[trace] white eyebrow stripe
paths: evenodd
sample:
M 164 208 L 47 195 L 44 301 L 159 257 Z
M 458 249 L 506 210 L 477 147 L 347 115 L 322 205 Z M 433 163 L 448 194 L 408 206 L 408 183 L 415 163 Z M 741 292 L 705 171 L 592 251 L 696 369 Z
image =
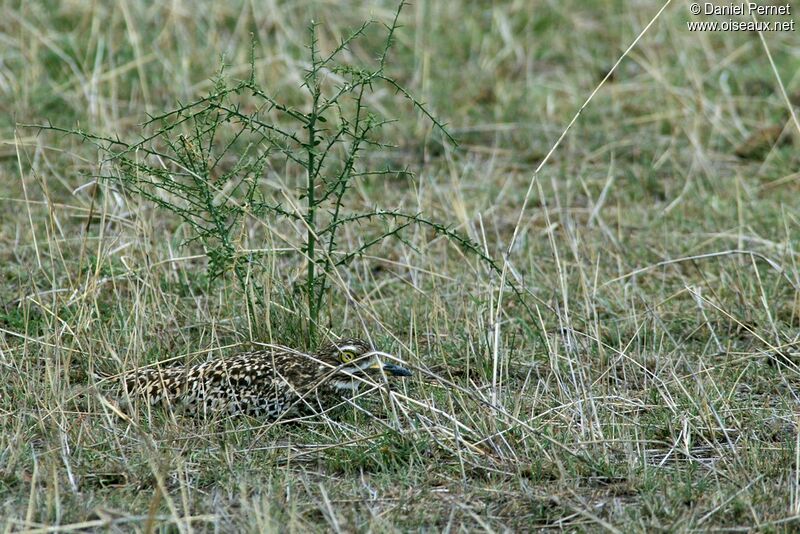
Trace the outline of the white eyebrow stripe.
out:
M 354 345 L 344 345 L 346 346 L 337 347 L 337 349 L 341 352 L 358 352 L 358 347 Z

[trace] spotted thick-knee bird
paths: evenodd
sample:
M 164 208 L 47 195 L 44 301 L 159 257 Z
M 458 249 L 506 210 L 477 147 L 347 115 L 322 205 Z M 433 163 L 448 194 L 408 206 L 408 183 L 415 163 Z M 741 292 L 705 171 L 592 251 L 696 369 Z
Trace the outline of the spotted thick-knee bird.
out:
M 161 404 L 188 414 L 206 416 L 244 414 L 274 419 L 324 411 L 357 394 L 361 384 L 382 380 L 382 376 L 411 376 L 411 371 L 392 363 L 388 354 L 374 350 L 364 341 L 357 339 L 345 339 L 329 345 L 312 354 L 305 353 L 278 345 L 263 350 L 248 352 L 195 365 L 136 370 L 122 375 L 123 398 L 144 398 L 152 405 Z

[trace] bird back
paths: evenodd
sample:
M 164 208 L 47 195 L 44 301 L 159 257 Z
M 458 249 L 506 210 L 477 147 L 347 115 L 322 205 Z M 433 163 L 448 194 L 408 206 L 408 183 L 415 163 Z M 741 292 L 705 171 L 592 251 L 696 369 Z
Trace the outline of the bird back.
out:
M 132 397 L 146 399 L 151 405 L 162 404 L 193 414 L 231 414 L 244 413 L 255 416 L 265 415 L 274 418 L 296 404 L 302 394 L 298 390 L 297 382 L 304 384 L 312 378 L 308 365 L 300 365 L 283 355 L 266 352 L 244 353 L 231 358 L 222 358 L 192 366 L 171 367 L 164 369 L 151 368 L 134 371 L 124 376 L 123 381 L 127 394 Z M 307 371 L 300 377 L 293 376 L 300 370 Z

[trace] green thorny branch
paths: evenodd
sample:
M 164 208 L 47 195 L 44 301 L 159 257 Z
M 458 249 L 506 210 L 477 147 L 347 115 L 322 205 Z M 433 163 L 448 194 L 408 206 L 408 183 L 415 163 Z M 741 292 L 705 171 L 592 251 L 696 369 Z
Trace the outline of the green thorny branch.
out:
M 391 237 L 408 244 L 401 232 L 412 226 L 425 226 L 477 257 L 493 274 L 503 273 L 494 259 L 477 244 L 448 227 L 415 214 L 381 210 L 350 214 L 342 207 L 352 180 L 368 176 L 411 175 L 407 169 L 361 170 L 358 164 L 365 147 L 378 150 L 392 146 L 375 137 L 382 127 L 393 121 L 380 118 L 370 111 L 366 98 L 378 83 L 386 85 L 424 115 L 449 142 L 457 144 L 442 124 L 403 86 L 384 72 L 403 3 L 399 5 L 390 25 L 374 69 L 358 68 L 338 62 L 339 56 L 375 23 L 369 21 L 350 34 L 327 56 L 320 55 L 317 23 L 310 23 L 310 62 L 302 86 L 307 93 L 307 112 L 277 101 L 256 82 L 254 45 L 251 54 L 249 78 L 227 87 L 222 68 L 209 95 L 157 116 L 150 116 L 142 127 L 155 129 L 135 143 L 49 125 L 39 127 L 80 136 L 108 155 L 104 163 L 116 165 L 117 173 L 100 176 L 179 216 L 193 232 L 186 242 L 200 242 L 209 259 L 209 282 L 232 270 L 245 297 L 251 319 L 259 302 L 249 286 L 257 283 L 252 274 L 262 253 L 242 248 L 248 218 L 265 222 L 269 217 L 288 220 L 305 228 L 305 241 L 299 249 L 308 264 L 304 284 L 309 342 L 314 345 L 332 271 L 343 266 L 369 248 Z M 304 171 L 306 182 L 299 199 L 305 201 L 304 213 L 266 200 L 262 185 L 266 170 L 293 166 Z M 351 251 L 337 255 L 339 229 L 346 226 L 375 220 L 395 223 Z M 514 282 L 509 285 L 536 324 L 536 316 L 525 303 L 522 290 Z

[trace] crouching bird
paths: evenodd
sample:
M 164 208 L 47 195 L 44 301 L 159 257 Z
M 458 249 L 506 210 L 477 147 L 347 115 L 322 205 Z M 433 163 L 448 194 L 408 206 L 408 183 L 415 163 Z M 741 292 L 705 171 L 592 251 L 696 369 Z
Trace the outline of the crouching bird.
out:
M 388 354 L 373 350 L 369 344 L 360 339 L 344 339 L 324 347 L 316 353 L 305 353 L 280 345 L 226 357 L 195 365 L 140 369 L 122 374 L 122 400 L 141 398 L 153 405 L 163 405 L 187 414 L 207 417 L 245 414 L 272 420 L 325 411 L 356 395 L 362 384 L 382 383 L 385 376 L 411 376 L 411 371 L 390 362 Z

